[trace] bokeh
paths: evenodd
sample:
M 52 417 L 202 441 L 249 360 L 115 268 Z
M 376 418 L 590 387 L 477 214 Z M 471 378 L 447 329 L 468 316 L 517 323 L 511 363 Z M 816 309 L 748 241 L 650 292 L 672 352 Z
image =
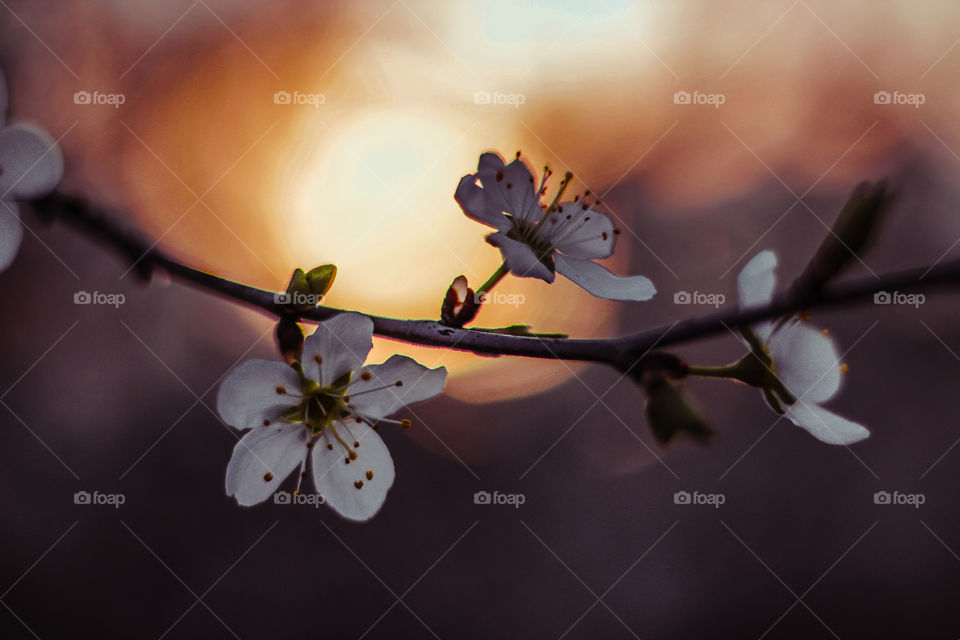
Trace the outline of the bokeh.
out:
M 223 493 L 224 471 L 237 436 L 215 413 L 216 385 L 235 364 L 249 357 L 277 358 L 268 316 L 160 277 L 145 286 L 125 257 L 61 225 L 47 225 L 24 207 L 25 241 L 14 267 L 0 276 L 0 461 L 0 550 L 0 627 L 4 638 L 133 637 L 698 637 L 957 637 L 960 633 L 960 522 L 955 515 L 958 421 L 952 402 L 960 373 L 960 328 L 955 293 L 928 294 L 922 304 L 868 304 L 815 312 L 812 321 L 835 335 L 849 370 L 830 408 L 871 428 L 871 439 L 848 448 L 824 445 L 766 409 L 756 390 L 705 379 L 688 384 L 720 434 L 710 447 L 683 441 L 663 450 L 648 433 L 641 389 L 608 367 L 479 356 L 377 340 L 374 361 L 398 352 L 450 370 L 448 394 L 411 410 L 415 428 L 384 432 L 399 474 L 382 513 L 365 525 L 348 524 L 324 507 L 270 504 L 241 509 Z M 955 2 L 558 0 L 308 2 L 4 0 L 0 4 L 0 60 L 10 91 L 9 120 L 36 122 L 58 139 L 67 163 L 61 190 L 97 203 L 186 263 L 263 288 L 282 289 L 294 268 L 336 262 L 340 272 L 327 304 L 397 317 L 436 318 L 445 287 L 461 273 L 477 286 L 499 266 L 499 254 L 452 200 L 456 184 L 486 150 L 523 154 L 534 167 L 575 173 L 573 189 L 598 194 L 624 231 L 609 269 L 651 277 L 659 293 L 648 303 L 601 302 L 563 279 L 554 284 L 508 277 L 498 288 L 511 303 L 487 305 L 476 322 L 483 327 L 522 323 L 579 337 L 611 336 L 660 326 L 736 303 L 736 273 L 760 249 L 777 251 L 783 284 L 802 270 L 856 183 L 888 177 L 898 198 L 875 249 L 845 277 L 865 277 L 949 260 L 960 252 L 959 10 Z M 698 364 L 725 364 L 742 355 L 732 334 L 678 346 L 675 352 Z M 119 306 L 73 304 L 79 291 L 124 295 Z M 82 491 L 123 496 L 123 505 L 74 504 Z M 877 503 L 876 493 L 923 497 L 922 505 Z M 722 504 L 684 504 L 676 492 L 722 497 Z M 512 497 L 513 504 L 484 504 L 480 492 Z

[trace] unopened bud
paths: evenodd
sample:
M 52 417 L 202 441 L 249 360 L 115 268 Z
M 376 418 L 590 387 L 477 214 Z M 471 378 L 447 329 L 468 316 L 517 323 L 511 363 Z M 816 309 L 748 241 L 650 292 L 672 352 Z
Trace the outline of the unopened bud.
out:
M 885 180 L 877 183 L 862 182 L 856 187 L 835 221 L 832 228 L 803 272 L 793 283 L 793 293 L 804 298 L 817 295 L 824 285 L 841 273 L 855 259 L 859 259 L 869 247 L 893 198 Z
M 668 444 L 676 434 L 683 432 L 699 442 L 705 442 L 713 437 L 714 432 L 695 401 L 686 392 L 680 383 L 657 371 L 650 371 L 644 376 L 643 387 L 647 397 L 645 412 L 650 427 L 655 438 L 662 444 Z
M 441 323 L 450 326 L 461 327 L 474 319 L 478 313 L 481 305 L 473 289 L 469 288 L 467 279 L 462 274 L 452 282 L 447 291 L 441 309 Z
M 282 315 L 277 325 L 275 333 L 278 348 L 287 364 L 292 364 L 300 359 L 304 337 L 302 329 L 298 323 L 291 317 L 287 315 Z
M 276 296 L 276 303 L 290 311 L 297 312 L 306 311 L 316 307 L 332 285 L 338 271 L 334 264 L 318 266 L 305 273 L 300 267 L 294 271 L 284 294 Z

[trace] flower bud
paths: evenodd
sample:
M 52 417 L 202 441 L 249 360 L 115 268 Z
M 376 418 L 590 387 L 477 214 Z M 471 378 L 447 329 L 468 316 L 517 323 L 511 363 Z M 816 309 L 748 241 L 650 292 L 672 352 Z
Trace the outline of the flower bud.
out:
M 481 304 L 473 289 L 469 288 L 467 279 L 462 274 L 452 282 L 446 293 L 441 310 L 441 323 L 449 326 L 462 327 L 475 318 L 479 311 Z
M 278 348 L 287 364 L 292 364 L 300 359 L 304 340 L 303 332 L 301 326 L 290 316 L 285 314 L 281 316 L 276 328 L 275 333 Z
M 677 433 L 684 432 L 697 441 L 703 443 L 714 437 L 714 432 L 694 400 L 688 395 L 679 382 L 671 379 L 661 371 L 651 370 L 644 374 L 642 384 L 647 397 L 645 412 L 650 427 L 656 440 L 662 444 L 668 444 Z
M 289 311 L 306 311 L 316 307 L 332 285 L 337 273 L 336 265 L 329 264 L 316 267 L 305 273 L 301 268 L 297 268 L 294 272 L 284 295 L 277 295 L 277 304 L 282 305 Z
M 308 285 L 309 291 L 319 299 L 326 295 L 332 286 L 337 274 L 337 267 L 331 263 L 313 268 L 305 274 L 305 279 Z
M 864 182 L 857 185 L 836 220 L 832 228 L 803 272 L 792 285 L 793 293 L 802 297 L 816 296 L 824 285 L 841 273 L 852 261 L 868 249 L 893 198 L 885 180 L 877 183 Z

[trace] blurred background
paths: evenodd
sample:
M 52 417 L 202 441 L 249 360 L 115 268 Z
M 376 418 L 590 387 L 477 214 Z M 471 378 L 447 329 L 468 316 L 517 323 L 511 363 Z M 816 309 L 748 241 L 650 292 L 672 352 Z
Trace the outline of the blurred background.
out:
M 451 371 L 447 396 L 412 410 L 414 429 L 383 433 L 399 472 L 383 511 L 365 526 L 340 521 L 328 508 L 267 504 L 245 510 L 224 495 L 223 474 L 237 436 L 213 411 L 219 379 L 246 357 L 276 358 L 269 317 L 161 278 L 145 287 L 115 254 L 60 226 L 46 227 L 24 207 L 26 239 L 15 265 L 1 277 L 0 436 L 0 626 L 4 638 L 131 637 L 545 637 L 957 637 L 960 633 L 960 523 L 954 511 L 960 456 L 955 391 L 960 374 L 960 315 L 952 295 L 929 296 L 923 305 L 868 305 L 816 313 L 812 321 L 835 335 L 850 371 L 830 408 L 871 428 L 872 438 L 849 448 L 823 445 L 766 409 L 757 390 L 707 380 L 689 384 L 720 433 L 713 446 L 656 446 L 644 422 L 640 389 L 605 367 L 472 356 L 378 340 L 372 361 L 400 352 Z M 784 283 L 802 269 L 857 181 L 889 177 L 899 196 L 878 246 L 849 276 L 867 276 L 958 256 L 960 7 L 949 1 L 750 2 L 586 0 L 317 2 L 4 0 L 0 5 L 0 60 L 11 93 L 8 120 L 39 123 L 61 141 L 67 168 L 61 190 L 127 213 L 125 221 L 186 262 L 260 287 L 281 289 L 294 268 L 335 262 L 341 270 L 327 304 L 404 317 L 436 318 L 445 287 L 461 273 L 476 287 L 499 265 L 499 253 L 483 241 L 486 229 L 464 217 L 451 196 L 486 149 L 577 174 L 576 190 L 592 189 L 624 230 L 609 269 L 651 277 L 659 290 L 652 302 L 623 304 L 595 300 L 574 285 L 508 278 L 497 288 L 523 303 L 486 305 L 477 322 L 484 327 L 520 322 L 581 337 L 620 335 L 712 311 L 712 304 L 675 304 L 675 294 L 697 292 L 735 305 L 735 274 L 760 249 L 776 250 Z M 742 355 L 732 335 L 678 347 L 692 363 L 724 364 Z M 124 294 L 120 307 L 73 304 L 77 291 Z M 122 506 L 73 504 L 77 491 L 124 495 Z M 874 504 L 877 491 L 923 496 L 922 506 Z M 678 491 L 724 496 L 720 507 L 674 503 Z M 475 504 L 477 491 L 524 496 L 521 506 Z

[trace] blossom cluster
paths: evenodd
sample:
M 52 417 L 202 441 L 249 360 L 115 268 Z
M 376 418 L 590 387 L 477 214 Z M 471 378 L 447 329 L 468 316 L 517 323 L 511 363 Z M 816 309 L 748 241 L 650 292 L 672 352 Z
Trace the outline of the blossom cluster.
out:
M 286 293 L 276 295 L 277 335 L 283 360 L 250 359 L 227 374 L 218 391 L 217 411 L 225 423 L 241 432 L 226 469 L 225 490 L 240 505 L 249 506 L 265 502 L 292 475 L 298 496 L 306 478 L 325 503 L 346 520 L 367 521 L 381 509 L 395 480 L 394 462 L 378 430 L 390 426 L 410 427 L 412 419 L 390 417 L 443 393 L 447 375 L 445 367 L 429 368 L 406 356 L 394 355 L 381 364 L 366 364 L 375 331 L 373 318 L 345 311 L 322 321 L 306 339 L 299 323 L 303 313 L 317 306 L 332 284 L 337 267 L 327 264 L 307 272 L 296 270 Z M 589 192 L 564 200 L 573 175 L 567 173 L 551 201 L 543 201 L 551 173 L 546 167 L 539 182 L 520 153 L 508 163 L 498 153 L 482 153 L 476 171 L 461 177 L 453 196 L 466 216 L 494 230 L 484 238 L 502 254 L 503 266 L 475 295 L 461 275 L 447 292 L 442 321 L 459 328 L 473 319 L 494 285 L 507 273 L 552 283 L 560 273 L 596 297 L 625 302 L 649 301 L 657 290 L 645 275 L 619 276 L 597 262 L 613 256 L 621 229 Z M 869 437 L 869 430 L 821 406 L 838 393 L 845 370 L 832 337 L 811 327 L 802 313 L 739 328 L 749 353 L 727 368 L 689 367 L 688 373 L 736 380 L 758 387 L 771 409 L 825 443 L 847 445 Z M 10 267 L 24 236 L 17 203 L 41 198 L 56 188 L 64 171 L 60 148 L 46 132 L 30 124 L 0 126 L 0 272 Z M 648 398 L 646 414 L 656 437 L 665 443 L 678 431 L 705 438 L 713 432 L 671 375 L 655 371 L 641 381 Z M 775 296 L 777 258 L 771 251 L 762 251 L 747 263 L 736 280 L 740 306 L 746 310 L 768 306 Z M 4 79 L 0 74 L 0 125 L 7 112 L 7 96 Z

